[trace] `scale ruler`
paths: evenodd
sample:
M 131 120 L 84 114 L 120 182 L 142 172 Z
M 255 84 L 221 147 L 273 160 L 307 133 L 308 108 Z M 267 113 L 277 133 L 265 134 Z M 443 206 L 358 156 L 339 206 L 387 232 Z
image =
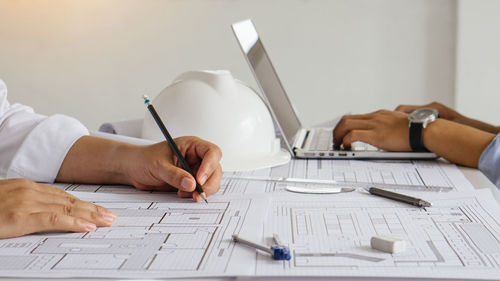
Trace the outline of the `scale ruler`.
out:
M 374 187 L 387 189 L 402 190 L 430 191 L 441 192 L 445 192 L 453 190 L 453 187 L 447 186 L 438 186 L 416 185 L 391 184 L 383 183 L 357 182 L 340 181 L 321 179 L 307 179 L 303 178 L 281 177 L 269 177 L 247 176 L 225 175 L 224 174 L 223 179 L 236 180 L 262 181 L 267 182 L 273 182 L 286 184 L 301 185 L 324 185 L 340 187 L 354 187 L 365 188 Z

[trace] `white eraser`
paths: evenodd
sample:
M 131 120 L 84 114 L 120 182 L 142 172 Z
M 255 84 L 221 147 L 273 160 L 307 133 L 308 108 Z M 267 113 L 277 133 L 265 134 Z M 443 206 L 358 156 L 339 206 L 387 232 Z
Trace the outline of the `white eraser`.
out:
M 405 251 L 406 249 L 406 244 L 405 240 L 400 239 L 386 236 L 373 236 L 371 239 L 371 248 L 390 253 L 400 253 Z

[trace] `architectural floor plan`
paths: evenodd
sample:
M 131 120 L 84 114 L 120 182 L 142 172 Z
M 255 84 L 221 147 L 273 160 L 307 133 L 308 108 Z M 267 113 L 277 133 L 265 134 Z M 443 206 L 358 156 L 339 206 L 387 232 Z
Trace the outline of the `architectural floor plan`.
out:
M 258 179 L 269 178 L 285 178 L 290 177 L 304 179 L 317 179 L 334 181 L 342 186 L 361 187 L 367 187 L 373 185 L 383 188 L 420 191 L 435 191 L 448 192 L 471 191 L 473 188 L 456 166 L 448 163 L 436 161 L 411 161 L 407 160 L 397 161 L 389 161 L 331 160 L 301 159 L 294 159 L 286 165 L 265 169 L 243 172 L 225 173 L 220 194 L 243 193 L 283 192 L 286 184 L 270 181 L 264 184 Z
M 222 201 L 198 204 L 176 199 L 169 202 L 107 202 L 93 201 L 96 203 L 116 212 L 117 220 L 112 227 L 97 228 L 94 232 L 78 233 L 40 234 L 11 239 L 0 240 L 0 276 L 39 276 L 52 277 L 67 276 L 90 277 L 94 276 L 107 277 L 145 277 L 160 277 L 225 275 L 228 271 L 228 267 L 239 249 L 231 241 L 231 235 L 242 230 L 243 226 L 262 231 L 261 220 L 252 226 L 252 220 L 249 216 L 249 211 L 253 215 L 268 208 L 262 203 L 256 205 L 255 200 L 240 200 Z
M 377 277 L 498 279 L 500 275 L 500 209 L 488 189 L 475 190 L 456 166 L 438 161 L 408 161 L 388 162 L 360 161 L 292 160 L 289 164 L 278 167 L 247 172 L 225 173 L 219 193 L 209 197 L 209 203 L 195 203 L 190 199 L 179 199 L 175 193 L 139 191 L 130 186 L 70 184 L 55 184 L 81 199 L 99 204 L 117 213 L 117 221 L 110 227 L 102 227 L 87 233 L 43 233 L 16 238 L 0 240 L 0 277 L 158 278 L 179 277 L 249 276 L 254 277 L 278 276 Z M 307 179 L 334 180 L 344 185 L 357 187 L 356 191 L 336 194 L 304 194 L 285 191 L 285 185 L 277 181 L 265 180 L 285 177 Z M 432 207 L 423 208 L 371 195 L 354 182 L 377 186 L 400 185 L 406 188 L 402 193 L 419 197 L 432 203 Z M 270 245 L 273 234 L 278 234 L 282 243 L 291 248 L 291 261 L 273 261 L 269 254 L 232 242 L 233 233 L 249 240 Z M 390 254 L 370 248 L 370 238 L 375 235 L 386 235 L 405 240 L 407 247 L 404 253 Z M 438 192 L 434 189 L 411 189 L 418 186 L 429 187 L 437 186 L 448 187 L 446 192 Z
M 287 164 L 277 167 L 245 172 L 229 172 L 224 174 L 218 195 L 232 195 L 272 193 L 289 193 L 285 190 L 286 184 L 272 181 L 254 180 L 267 178 L 288 177 L 308 179 L 332 180 L 343 186 L 366 187 L 373 185 L 383 188 L 418 191 L 458 192 L 471 191 L 472 187 L 455 165 L 436 161 L 400 161 L 396 162 L 347 160 L 318 160 L 296 159 Z M 54 185 L 67 191 L 107 193 L 144 194 L 144 192 L 129 186 L 110 185 L 60 184 Z
M 443 277 L 496 278 L 500 277 L 500 213 L 492 214 L 487 212 L 483 202 L 474 197 L 457 197 L 453 199 L 433 199 L 434 206 L 429 208 L 418 208 L 400 203 L 370 198 L 368 196 L 345 199 L 339 198 L 304 200 L 275 200 L 272 205 L 269 218 L 265 228 L 265 236 L 270 238 L 273 233 L 278 233 L 283 243 L 288 244 L 293 253 L 291 262 L 271 261 L 263 255 L 257 255 L 256 275 L 371 276 Z M 407 244 L 407 250 L 400 254 L 390 254 L 371 249 L 370 238 L 374 235 L 386 235 L 403 239 Z

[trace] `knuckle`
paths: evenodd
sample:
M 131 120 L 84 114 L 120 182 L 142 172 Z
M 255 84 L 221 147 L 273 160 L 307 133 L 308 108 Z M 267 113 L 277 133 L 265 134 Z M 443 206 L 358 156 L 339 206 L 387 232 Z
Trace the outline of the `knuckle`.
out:
M 222 158 L 223 154 L 221 148 L 214 144 L 215 148 L 216 151 L 219 158 Z
M 13 224 L 22 222 L 24 217 L 24 213 L 20 210 L 11 210 L 11 211 L 7 213 L 6 219 L 9 224 Z
M 107 210 L 103 207 L 98 205 L 94 205 L 94 209 L 96 210 L 93 210 L 97 213 L 105 213 L 106 211 Z
M 179 137 L 178 140 L 184 142 L 189 142 L 187 143 L 191 142 L 194 143 L 203 142 L 207 142 L 201 139 L 196 136 L 182 136 L 184 137 Z
M 61 210 L 63 214 L 70 216 L 72 214 L 73 210 L 72 206 L 67 205 L 63 205 L 62 208 L 62 210 Z
M 90 212 L 90 217 L 92 221 L 97 221 L 100 217 L 101 219 L 101 215 L 99 213 L 95 212 Z
M 61 218 L 59 214 L 55 213 L 51 213 L 48 218 L 48 220 L 47 222 L 49 226 L 57 226 L 59 223 Z
M 77 200 L 76 198 L 72 197 L 67 197 L 67 201 L 70 206 L 71 204 L 71 206 L 76 204 Z
M 345 115 L 338 123 L 338 126 L 337 124 L 336 129 L 339 128 L 344 127 L 347 119 Z

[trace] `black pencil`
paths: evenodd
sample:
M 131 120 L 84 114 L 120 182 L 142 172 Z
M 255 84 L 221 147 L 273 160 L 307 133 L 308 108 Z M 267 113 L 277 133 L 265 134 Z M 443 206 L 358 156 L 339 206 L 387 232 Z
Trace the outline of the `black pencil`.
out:
M 176 156 L 179 160 L 183 169 L 192 175 L 195 180 L 196 184 L 196 188 L 195 189 L 198 194 L 203 198 L 206 203 L 208 203 L 206 195 L 201 186 L 196 179 L 196 177 L 190 168 L 189 165 L 179 150 L 176 144 L 169 133 L 155 109 L 151 103 L 148 96 L 144 95 L 143 97 L 148 109 L 153 117 L 156 123 L 167 140 L 168 143 Z
M 402 202 L 410 204 L 415 206 L 422 207 L 431 207 L 432 205 L 431 203 L 419 198 L 413 197 L 406 195 L 397 193 L 374 187 L 370 187 L 368 190 L 371 194 Z

